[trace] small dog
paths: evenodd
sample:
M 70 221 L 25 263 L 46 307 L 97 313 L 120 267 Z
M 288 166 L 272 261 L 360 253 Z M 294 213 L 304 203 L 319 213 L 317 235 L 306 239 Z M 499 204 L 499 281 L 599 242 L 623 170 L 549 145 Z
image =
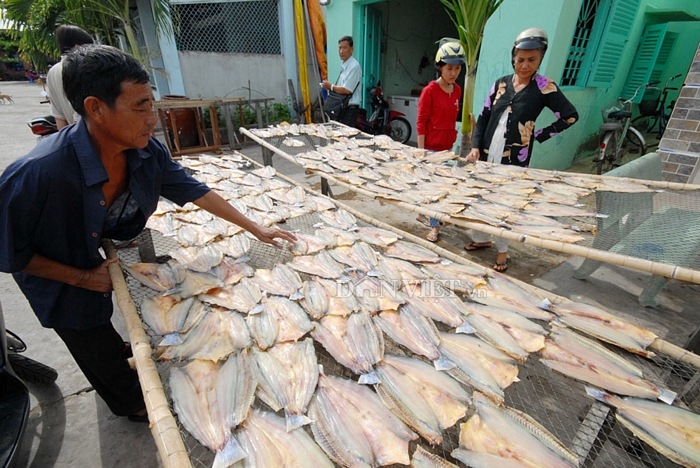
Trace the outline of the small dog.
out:
M 10 104 L 14 104 L 14 101 L 13 101 L 11 96 L 6 94 L 0 94 L 0 102 L 1 100 L 3 104 L 9 103 Z

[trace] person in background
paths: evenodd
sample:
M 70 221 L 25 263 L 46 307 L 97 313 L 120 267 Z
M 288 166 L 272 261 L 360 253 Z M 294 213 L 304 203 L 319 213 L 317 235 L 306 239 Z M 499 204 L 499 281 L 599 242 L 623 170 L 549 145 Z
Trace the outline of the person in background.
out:
M 416 126 L 417 130 L 417 147 L 435 151 L 451 150 L 457 137 L 456 122 L 460 107 L 461 89 L 456 80 L 466 62 L 464 49 L 459 42 L 446 42 L 439 48 L 435 58 L 435 62 L 438 76 L 437 80 L 431 82 L 422 90 L 419 100 Z M 426 238 L 432 242 L 438 241 L 440 226 L 439 220 L 420 215 L 415 219 L 431 228 Z
M 542 143 L 573 125 L 579 119 L 576 109 L 551 79 L 537 73 L 548 46 L 548 39 L 545 31 L 538 28 L 530 28 L 523 31 L 516 37 L 512 50 L 512 64 L 516 73 L 499 78 L 490 90 L 478 119 L 472 141 L 472 148 L 466 159 L 470 162 L 481 160 L 498 164 L 529 165 L 534 140 Z M 490 247 L 494 241 L 499 252 L 494 267 L 495 271 L 504 272 L 508 267 L 508 240 L 472 230 L 471 234 L 472 242 L 464 247 L 468 252 Z M 557 120 L 543 129 L 534 130 L 535 121 L 545 107 L 552 109 Z
M 338 42 L 338 49 L 340 58 L 342 61 L 341 72 L 335 84 L 334 84 L 325 79 L 321 84 L 326 91 L 333 91 L 337 93 L 346 95 L 351 94 L 346 113 L 340 119 L 341 123 L 351 126 L 355 126 L 362 98 L 362 71 L 359 62 L 353 57 L 354 45 L 352 36 L 342 36 Z
M 63 89 L 62 68 L 62 60 L 52 66 L 47 75 L 47 80 L 48 92 L 51 105 L 51 114 L 56 120 L 58 130 L 77 121 L 80 117 L 74 110 L 67 98 Z M 61 25 L 56 30 L 55 34 L 58 47 L 62 56 L 75 47 L 93 43 L 92 37 L 85 31 L 77 26 L 69 25 Z
M 247 230 L 263 242 L 277 245 L 277 237 L 294 243 L 296 237 L 288 231 L 259 225 L 247 218 L 207 186 L 197 181 L 172 159 L 164 145 L 151 136 L 157 122 L 148 72 L 135 58 L 113 47 L 101 45 L 86 45 L 72 50 L 63 59 L 63 81 L 66 94 L 72 106 L 82 116 L 80 121 L 39 144 L 28 154 L 11 163 L 0 177 L 0 271 L 11 273 L 43 326 L 54 330 L 64 342 L 85 376 L 114 414 L 139 422 L 149 422 L 137 375 L 127 364 L 128 348 L 112 324 L 112 281 L 107 267 L 118 259 L 105 259 L 100 252 L 102 238 L 121 240 L 133 238 L 142 231 L 162 196 L 180 205 L 189 202 Z

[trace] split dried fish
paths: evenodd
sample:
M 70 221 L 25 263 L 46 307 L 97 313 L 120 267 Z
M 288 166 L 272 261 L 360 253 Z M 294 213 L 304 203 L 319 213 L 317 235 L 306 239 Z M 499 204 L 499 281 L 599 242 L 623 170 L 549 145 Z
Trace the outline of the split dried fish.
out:
M 568 326 L 579 330 L 601 340 L 615 345 L 633 353 L 652 358 L 656 354 L 646 349 L 658 338 L 655 334 L 643 328 L 630 323 L 613 314 L 592 305 L 581 303 L 553 304 L 549 303 L 548 308 L 559 315 L 559 321 Z
M 174 409 L 184 427 L 201 443 L 217 454 L 213 466 L 226 467 L 247 456 L 245 451 L 231 433 L 231 428 L 241 423 L 246 416 L 253 400 L 256 383 L 253 377 L 246 352 L 242 351 L 238 356 L 233 356 L 222 364 L 201 360 L 195 360 L 182 367 L 172 367 L 170 377 L 170 385 Z
M 362 311 L 345 317 L 334 315 L 327 315 L 321 319 L 311 333 L 312 337 L 323 346 L 336 361 L 360 376 L 359 383 L 364 384 L 373 384 L 378 383 L 374 367 L 384 356 L 384 344 L 382 332 L 374 323 L 369 313 Z
M 343 274 L 343 268 L 324 250 L 315 255 L 297 256 L 291 261 L 287 263 L 288 266 L 298 271 L 312 275 L 318 276 L 323 278 L 336 279 L 340 278 Z
M 333 468 L 333 464 L 308 434 L 300 428 L 289 431 L 285 428 L 285 420 L 275 414 L 257 409 L 252 409 L 245 422 L 236 430 L 235 435 L 248 456 L 235 464 L 231 468 L 303 467 L 328 468 Z
M 157 291 L 165 292 L 175 288 L 177 284 L 184 280 L 185 272 L 184 268 L 174 261 L 170 261 L 164 264 L 150 263 L 138 263 L 128 266 L 122 264 L 122 268 L 128 272 L 133 277 L 141 283 L 146 286 Z
M 545 341 L 545 346 L 540 352 L 543 358 L 541 362 L 552 369 L 570 377 L 618 394 L 623 395 L 649 399 L 660 399 L 668 403 L 673 401 L 675 394 L 669 390 L 660 387 L 644 379 L 641 370 L 630 362 L 618 355 L 611 352 L 604 347 L 569 330 L 559 327 L 553 327 L 551 338 Z
M 408 448 L 409 441 L 417 439 L 417 435 L 402 423 L 400 419 L 387 410 L 374 392 L 352 381 L 322 374 L 319 378 L 317 390 L 310 403 L 308 413 L 312 420 L 311 429 L 317 442 L 332 459 L 342 466 L 365 467 L 374 467 L 397 464 L 405 465 L 409 463 Z
M 247 314 L 251 312 L 258 304 L 262 298 L 262 294 L 257 284 L 247 278 L 243 278 L 239 283 L 234 286 L 230 285 L 224 287 L 213 289 L 205 293 L 198 296 L 201 301 Z
M 483 394 L 475 392 L 473 397 L 476 413 L 465 423 L 461 425 L 460 438 L 460 447 L 451 454 L 459 460 L 463 449 L 494 455 L 506 459 L 503 465 L 499 462 L 494 466 L 510 466 L 506 464 L 512 458 L 528 468 L 565 468 L 578 467 L 578 458 L 548 431 L 527 414 L 505 406 L 498 406 Z
M 439 333 L 440 343 L 439 350 L 447 360 L 453 363 L 453 367 L 447 371 L 455 379 L 484 393 L 501 405 L 504 400 L 504 390 L 514 382 L 518 382 L 518 369 L 516 361 L 504 353 L 478 338 L 452 333 Z
M 208 360 L 216 362 L 225 358 L 231 354 L 242 350 L 252 344 L 249 332 L 244 320 L 240 314 L 220 308 L 213 307 L 209 313 L 204 317 L 200 321 L 193 329 L 183 336 L 183 343 L 168 347 L 161 355 L 160 360 L 174 360 L 193 359 Z
M 700 416 L 690 411 L 678 407 L 636 398 L 620 398 L 596 389 L 586 388 L 588 394 L 601 401 L 616 407 L 615 417 L 635 435 L 672 461 L 685 467 L 700 468 Z
M 312 421 L 305 416 L 307 407 L 318 382 L 318 365 L 312 339 L 307 338 L 297 343 L 291 342 L 278 343 L 264 352 L 253 346 L 252 351 L 255 363 L 254 370 L 259 384 L 257 393 L 274 411 L 285 410 L 287 433 Z
M 436 370 L 429 364 L 417 359 L 390 355 L 385 355 L 383 360 L 375 367 L 380 383 L 374 387 L 383 403 L 406 424 L 432 444 L 436 445 L 442 443 L 442 432 L 451 427 L 460 419 L 465 416 L 470 400 L 469 396 L 459 383 L 444 373 Z
M 433 321 L 417 312 L 409 304 L 405 304 L 396 311 L 383 311 L 373 317 L 376 324 L 395 342 L 404 346 L 416 354 L 421 355 L 431 360 L 437 370 L 451 369 L 455 365 L 443 357 L 438 349 L 440 342 L 440 335 Z
M 422 446 L 418 445 L 412 457 L 410 467 L 413 468 L 458 468 L 458 467 L 437 455 L 427 451 Z
M 253 339 L 260 349 L 265 350 L 278 343 L 299 340 L 314 327 L 305 311 L 297 304 L 284 297 L 274 296 L 262 299 L 263 307 L 251 312 L 246 319 L 247 324 Z
M 398 241 L 385 251 L 385 256 L 398 258 L 404 260 L 415 262 L 428 263 L 436 263 L 442 260 L 441 258 L 433 252 L 421 246 L 403 241 Z

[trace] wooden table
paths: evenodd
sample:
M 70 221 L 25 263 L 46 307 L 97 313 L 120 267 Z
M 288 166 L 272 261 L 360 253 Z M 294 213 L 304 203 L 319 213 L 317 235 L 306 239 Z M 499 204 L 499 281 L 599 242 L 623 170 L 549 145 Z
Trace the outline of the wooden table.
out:
M 218 117 L 216 108 L 222 106 L 227 110 L 230 104 L 236 103 L 240 105 L 247 101 L 243 98 L 224 98 L 220 99 L 197 100 L 193 99 L 173 100 L 163 100 L 154 102 L 154 108 L 158 111 L 158 115 L 165 134 L 166 145 L 174 158 L 188 154 L 211 151 L 219 151 L 222 145 L 219 130 Z M 171 111 L 168 115 L 170 126 L 166 122 L 166 110 L 178 108 L 194 108 L 197 133 L 200 146 L 182 147 L 178 130 L 176 114 Z M 212 131 L 211 143 L 207 137 L 202 108 L 208 108 Z M 230 112 L 226 111 L 226 123 L 230 143 L 236 140 L 230 117 Z M 172 136 L 172 144 L 170 138 Z

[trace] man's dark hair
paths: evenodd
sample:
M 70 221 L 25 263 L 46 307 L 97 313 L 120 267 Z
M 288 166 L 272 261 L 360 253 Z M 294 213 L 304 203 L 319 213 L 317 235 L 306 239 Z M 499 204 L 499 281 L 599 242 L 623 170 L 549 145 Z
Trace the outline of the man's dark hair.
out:
M 353 38 L 350 36 L 342 36 L 338 41 L 339 44 L 344 41 L 348 42 L 348 43 L 350 47 L 354 47 L 354 45 Z
M 69 101 L 76 112 L 84 117 L 86 113 L 84 106 L 84 100 L 89 96 L 95 97 L 106 103 L 112 109 L 122 90 L 122 83 L 126 82 L 138 84 L 149 83 L 149 74 L 142 64 L 132 56 L 114 47 L 103 45 L 86 45 L 72 49 L 63 59 L 62 74 L 64 90 Z
M 92 37 L 85 31 L 78 26 L 70 25 L 61 25 L 56 30 L 55 34 L 58 47 L 61 54 L 62 55 L 66 53 L 76 46 L 91 44 L 94 42 Z

